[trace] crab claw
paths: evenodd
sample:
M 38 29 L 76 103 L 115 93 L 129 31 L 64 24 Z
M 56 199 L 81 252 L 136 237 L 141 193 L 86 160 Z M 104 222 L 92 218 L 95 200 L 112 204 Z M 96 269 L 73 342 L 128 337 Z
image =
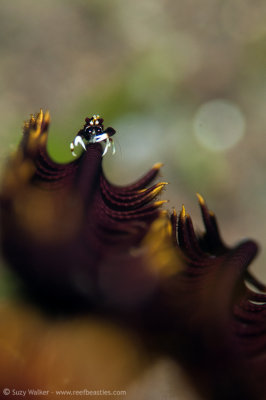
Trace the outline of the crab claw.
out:
M 77 156 L 75 152 L 74 153 L 75 146 L 76 148 L 79 144 L 84 148 L 82 149 L 86 150 L 86 147 L 84 142 L 81 136 L 79 135 L 77 135 L 74 140 L 74 141 L 70 143 L 70 148 L 72 155 L 76 157 Z
M 72 141 L 70 144 L 70 148 L 72 155 L 76 157 L 77 156 L 74 151 L 74 144 Z
M 80 144 L 84 149 L 85 151 L 86 149 L 86 147 L 84 142 L 82 138 L 81 139 L 81 135 L 80 137 L 79 135 L 75 137 L 74 142 L 74 146 L 76 147 Z

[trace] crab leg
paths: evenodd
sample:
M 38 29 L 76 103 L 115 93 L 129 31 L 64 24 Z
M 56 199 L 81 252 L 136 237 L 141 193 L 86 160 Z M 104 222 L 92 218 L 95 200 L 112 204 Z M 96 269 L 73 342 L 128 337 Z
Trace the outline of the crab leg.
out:
M 109 137 L 107 137 L 106 142 L 105 148 L 103 153 L 102 156 L 102 157 L 106 154 L 108 149 L 110 146 L 110 142 Z
M 114 155 L 116 151 L 115 147 L 114 140 L 113 138 L 110 138 L 110 140 L 112 147 L 112 154 Z
M 104 134 L 100 134 L 95 137 L 95 142 L 100 142 L 108 139 L 109 137 L 107 133 L 102 133 Z

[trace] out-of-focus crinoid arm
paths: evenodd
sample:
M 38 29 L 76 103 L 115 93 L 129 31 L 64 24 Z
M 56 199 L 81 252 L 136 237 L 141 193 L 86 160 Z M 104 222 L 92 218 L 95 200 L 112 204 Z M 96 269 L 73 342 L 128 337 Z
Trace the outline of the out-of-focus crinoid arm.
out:
M 247 280 L 257 288 L 265 288 L 248 271 L 249 266 L 256 256 L 258 249 L 256 243 L 251 240 L 246 240 L 233 247 L 225 246 L 220 236 L 214 214 L 209 211 L 202 196 L 198 195 L 206 232 L 199 235 L 194 232 L 192 220 L 183 206 L 180 212 L 178 220 L 175 211 L 171 218 L 173 228 L 177 224 L 177 246 L 180 250 L 180 258 L 182 267 L 177 275 L 167 280 L 162 281 L 161 292 L 157 305 L 156 316 L 160 315 L 161 325 L 166 327 L 167 331 L 176 332 L 176 342 L 170 346 L 172 354 L 176 353 L 180 358 L 180 348 L 188 348 L 189 365 L 193 374 L 197 374 L 205 398 L 218 399 L 228 398 L 233 399 L 262 399 L 266 392 L 264 378 L 266 370 L 266 293 L 256 293 L 245 285 Z

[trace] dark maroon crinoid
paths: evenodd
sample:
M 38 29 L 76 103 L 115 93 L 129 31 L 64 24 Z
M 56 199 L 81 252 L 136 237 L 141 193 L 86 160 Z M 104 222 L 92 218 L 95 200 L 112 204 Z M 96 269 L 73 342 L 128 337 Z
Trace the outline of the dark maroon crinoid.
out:
M 106 178 L 102 169 L 102 149 L 100 144 L 88 144 L 87 149 L 80 158 L 67 164 L 56 164 L 49 156 L 46 149 L 49 115 L 41 112 L 25 124 L 23 138 L 17 152 L 9 159 L 3 179 L 1 191 L 1 240 L 3 253 L 9 265 L 16 271 L 26 284 L 27 288 L 52 308 L 60 307 L 77 309 L 93 307 L 97 310 L 112 311 L 110 315 L 125 319 L 148 338 L 149 346 L 156 345 L 156 351 L 163 351 L 183 364 L 195 385 L 206 399 L 266 399 L 266 387 L 264 377 L 266 370 L 266 294 L 266 288 L 251 275 L 248 268 L 257 253 L 257 245 L 248 239 L 233 247 L 226 246 L 220 236 L 214 214 L 209 211 L 203 198 L 198 195 L 205 228 L 203 236 L 196 234 L 190 217 L 183 206 L 179 219 L 174 211 L 171 216 L 159 208 L 165 201 L 153 201 L 165 186 L 164 182 L 149 186 L 158 173 L 161 164 L 156 164 L 145 176 L 132 185 L 121 187 L 111 184 Z
M 186 212 L 184 206 L 177 221 L 176 213 L 172 214 L 173 233 L 177 232 L 174 242 L 181 252 L 184 268 L 175 276 L 162 282 L 160 295 L 155 307 L 157 316 L 160 315 L 160 322 L 164 333 L 168 339 L 166 348 L 172 355 L 183 361 L 197 385 L 202 390 L 203 398 L 220 399 L 263 399 L 265 395 L 265 386 L 264 377 L 266 370 L 266 338 L 265 334 L 266 326 L 266 295 L 257 293 L 266 289 L 264 285 L 258 282 L 248 271 L 248 267 L 258 252 L 257 246 L 253 241 L 247 240 L 232 248 L 227 247 L 221 239 L 214 214 L 209 211 L 203 198 L 198 196 L 206 231 L 203 236 L 195 234 L 191 218 Z M 250 283 L 255 290 L 249 289 L 245 283 Z
M 25 124 L 23 138 L 18 150 L 8 162 L 1 190 L 1 206 L 2 246 L 5 257 L 11 267 L 17 271 L 30 288 L 54 304 L 59 300 L 64 304 L 75 301 L 87 304 L 116 304 L 132 306 L 141 302 L 150 295 L 156 285 L 151 273 L 143 264 L 143 257 L 132 253 L 140 244 L 151 224 L 161 214 L 160 207 L 164 201 L 153 201 L 166 184 L 162 183 L 149 186 L 158 173 L 161 165 L 157 164 L 144 176 L 135 183 L 124 187 L 113 186 L 106 178 L 102 170 L 102 148 L 100 144 L 90 144 L 80 158 L 67 164 L 58 164 L 49 157 L 46 148 L 49 115 L 41 112 Z

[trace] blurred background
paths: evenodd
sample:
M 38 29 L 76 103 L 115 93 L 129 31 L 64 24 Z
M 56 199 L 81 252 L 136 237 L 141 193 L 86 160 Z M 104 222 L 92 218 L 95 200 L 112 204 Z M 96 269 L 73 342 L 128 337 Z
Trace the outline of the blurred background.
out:
M 217 216 L 224 239 L 230 245 L 245 237 L 255 238 L 262 246 L 260 256 L 251 268 L 266 282 L 266 186 L 265 182 L 266 154 L 266 2 L 262 0 L 203 0 L 199 3 L 195 0 L 75 0 L 48 0 L 41 2 L 30 0 L 2 0 L 0 11 L 0 111 L 1 129 L 0 164 L 2 169 L 7 155 L 15 149 L 21 138 L 23 121 L 41 108 L 50 110 L 52 118 L 48 147 L 53 158 L 60 162 L 71 161 L 69 144 L 84 123 L 84 117 L 97 113 L 104 117 L 106 126 L 113 126 L 117 131 L 115 138 L 117 152 L 115 156 L 109 154 L 103 159 L 106 176 L 116 184 L 128 183 L 140 176 L 156 162 L 163 162 L 162 179 L 170 183 L 162 197 L 170 200 L 169 208 L 174 206 L 179 210 L 184 202 L 198 230 L 203 229 L 195 193 L 200 192 Z

